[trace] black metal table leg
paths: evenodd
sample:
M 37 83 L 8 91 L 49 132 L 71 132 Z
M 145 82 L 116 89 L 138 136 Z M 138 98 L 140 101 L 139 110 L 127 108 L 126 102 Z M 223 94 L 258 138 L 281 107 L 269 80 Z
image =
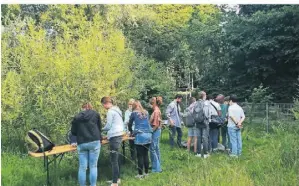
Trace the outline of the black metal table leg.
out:
M 45 161 L 46 165 L 45 163 L 46 167 L 47 177 L 47 185 L 48 186 L 52 185 L 50 184 L 49 175 L 49 161 L 47 156 L 45 157 L 46 163 Z
M 123 163 L 125 163 L 125 156 L 126 158 L 125 153 L 125 141 L 122 142 L 123 158 Z

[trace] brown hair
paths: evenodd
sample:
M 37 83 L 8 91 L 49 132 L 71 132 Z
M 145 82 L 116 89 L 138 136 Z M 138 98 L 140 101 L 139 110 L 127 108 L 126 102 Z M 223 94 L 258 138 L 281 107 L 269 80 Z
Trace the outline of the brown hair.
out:
M 198 99 L 203 99 L 203 97 L 207 94 L 203 91 L 200 91 L 198 94 Z
M 92 105 L 90 104 L 92 103 L 86 102 L 82 104 L 82 108 L 88 110 L 89 110 L 93 109 Z
M 196 103 L 196 98 L 192 97 L 191 97 L 189 101 L 190 104 L 194 103 L 195 101 Z
M 141 101 L 135 100 L 132 106 L 133 110 L 138 112 L 143 113 L 141 114 L 145 116 L 145 115 L 149 113 L 142 107 L 142 106 L 140 102 Z
M 101 102 L 102 104 L 111 103 L 113 104 L 113 99 L 112 101 L 111 97 L 105 96 L 107 97 L 103 97 L 101 100 Z
M 163 101 L 161 100 L 163 100 L 161 96 L 157 96 L 159 97 L 154 97 L 150 99 L 150 103 L 151 105 L 160 107 L 162 105 Z

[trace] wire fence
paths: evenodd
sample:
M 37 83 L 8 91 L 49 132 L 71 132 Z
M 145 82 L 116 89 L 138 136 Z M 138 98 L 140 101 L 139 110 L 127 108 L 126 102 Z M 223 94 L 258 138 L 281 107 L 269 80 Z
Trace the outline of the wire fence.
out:
M 240 105 L 243 109 L 245 113 L 247 119 L 246 120 L 250 123 L 254 122 L 263 124 L 265 126 L 265 130 L 268 132 L 274 122 L 285 122 L 283 123 L 291 122 L 295 122 L 294 112 L 293 114 L 292 109 L 294 108 L 294 104 L 292 103 L 250 103 L 246 102 L 248 103 L 240 103 Z

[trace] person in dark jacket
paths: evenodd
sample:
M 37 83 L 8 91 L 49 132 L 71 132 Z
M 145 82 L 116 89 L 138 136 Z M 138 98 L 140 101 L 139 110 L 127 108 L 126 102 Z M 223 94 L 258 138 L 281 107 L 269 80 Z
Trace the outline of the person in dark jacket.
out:
M 97 164 L 100 152 L 101 144 L 101 119 L 99 113 L 93 110 L 92 109 L 92 105 L 89 103 L 84 103 L 82 106 L 82 111 L 75 116 L 72 122 L 72 126 L 71 131 L 72 135 L 77 136 L 77 148 L 79 156 L 79 165 L 78 178 L 80 186 L 86 186 L 86 174 L 87 166 L 89 165 L 90 172 L 89 173 L 89 179 L 91 186 L 96 186 L 97 178 Z

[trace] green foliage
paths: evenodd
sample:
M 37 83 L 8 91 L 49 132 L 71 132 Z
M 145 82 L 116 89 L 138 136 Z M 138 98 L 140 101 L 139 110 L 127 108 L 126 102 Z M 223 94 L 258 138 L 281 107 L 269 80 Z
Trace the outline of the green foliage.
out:
M 72 5 L 51 5 L 47 11 L 41 17 L 39 26 L 30 18 L 23 21 L 19 20 L 18 24 L 7 28 L 2 38 L 2 93 L 3 97 L 2 106 L 2 122 L 4 126 L 2 134 L 4 149 L 8 148 L 10 145 L 23 150 L 23 140 L 26 131 L 33 127 L 39 128 L 56 143 L 64 143 L 64 137 L 69 128 L 72 117 L 78 112 L 82 102 L 88 100 L 94 105 L 95 109 L 104 114 L 100 101 L 101 97 L 109 95 L 117 98 L 117 104 L 124 105 L 129 98 L 138 98 L 144 92 L 148 90 L 156 91 L 159 96 L 166 93 L 173 85 L 165 76 L 167 70 L 157 63 L 135 55 L 134 51 L 126 45 L 126 41 L 122 31 L 106 23 L 99 14 L 94 15 L 92 23 L 85 15 L 86 6 L 76 7 Z M 58 34 L 49 34 L 47 26 L 51 26 Z M 138 68 L 132 72 L 134 67 Z
M 272 101 L 273 99 L 273 97 L 271 93 L 269 93 L 269 87 L 265 87 L 265 89 L 262 84 L 258 87 L 253 89 L 251 96 L 249 98 L 251 102 L 256 103 L 265 103 L 269 102 L 268 103 Z
M 295 99 L 294 102 L 294 106 L 292 110 L 293 113 L 295 118 L 297 119 L 295 120 L 299 120 L 299 99 Z

